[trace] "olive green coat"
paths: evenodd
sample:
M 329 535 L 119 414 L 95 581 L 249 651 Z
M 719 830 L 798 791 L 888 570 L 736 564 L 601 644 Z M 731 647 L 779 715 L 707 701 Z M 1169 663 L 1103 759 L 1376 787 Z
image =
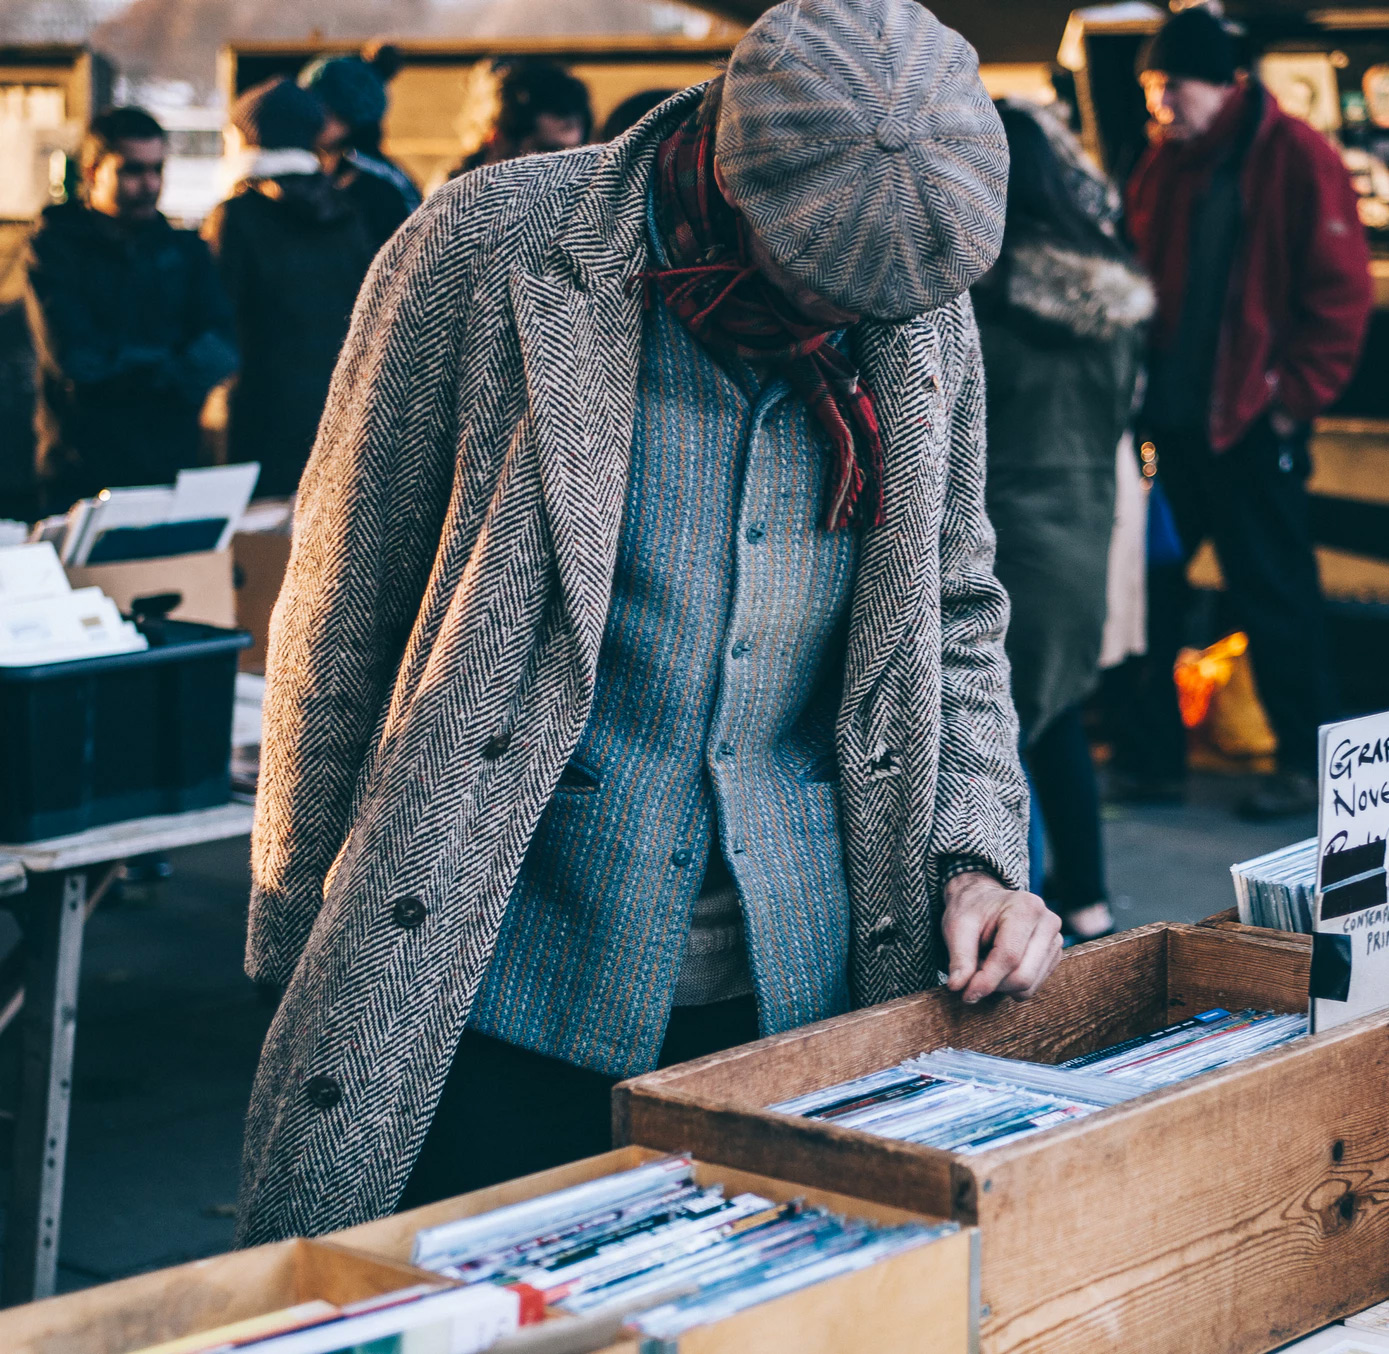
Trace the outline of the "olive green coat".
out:
M 1095 684 L 1106 609 L 1107 560 L 1114 519 L 1116 449 L 1130 413 L 1142 352 L 1142 329 L 1153 302 L 1147 283 L 1123 264 L 1036 242 L 1009 249 L 999 267 L 974 290 L 987 380 L 987 509 L 997 535 L 996 571 L 1013 603 L 1007 646 L 1020 724 L 1030 742 L 1064 709 L 1085 698 Z

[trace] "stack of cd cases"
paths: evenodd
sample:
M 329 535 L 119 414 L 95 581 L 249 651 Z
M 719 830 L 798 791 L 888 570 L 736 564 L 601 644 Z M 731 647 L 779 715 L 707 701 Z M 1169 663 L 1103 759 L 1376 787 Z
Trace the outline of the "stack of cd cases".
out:
M 840 1216 L 798 1200 L 778 1203 L 750 1192 L 728 1196 L 722 1186 L 697 1184 L 693 1158 L 679 1154 L 525 1201 L 421 1231 L 416 1235 L 412 1263 L 470 1285 L 499 1285 L 529 1293 L 542 1308 L 658 1340 L 673 1340 L 684 1332 L 824 1280 L 857 1270 L 958 1231 L 958 1223 L 881 1225 Z
M 1307 1033 L 1307 1016 L 1245 1010 L 1234 1014 L 1217 1007 L 1183 1022 L 1053 1066 L 946 1048 L 908 1059 L 896 1066 L 769 1106 L 771 1110 L 967 1155 L 986 1150 L 1269 1049 Z
M 1312 933 L 1318 845 L 1316 838 L 1310 838 L 1231 867 L 1238 904 L 1239 921 L 1247 925 L 1304 933 Z

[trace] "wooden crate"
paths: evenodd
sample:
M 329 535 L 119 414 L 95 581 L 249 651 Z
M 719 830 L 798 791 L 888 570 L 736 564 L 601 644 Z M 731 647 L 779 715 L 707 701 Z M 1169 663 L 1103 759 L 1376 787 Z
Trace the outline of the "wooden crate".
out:
M 1205 917 L 1197 924 L 1202 927 L 1217 929 L 1253 938 L 1282 941 L 1310 951 L 1312 939 L 1310 934 L 1248 925 L 1240 922 L 1238 908 L 1231 908 Z
M 658 1348 L 664 1354 L 867 1354 L 961 1354 L 978 1349 L 978 1233 L 968 1228 L 855 1273 L 842 1275 L 689 1332 L 673 1343 L 641 1341 L 642 1354 Z M 333 1234 L 333 1243 L 401 1263 L 408 1261 L 417 1231 L 634 1167 L 661 1154 L 641 1147 L 629 1147 Z M 799 1197 L 843 1214 L 869 1218 L 881 1224 L 940 1220 L 884 1203 L 874 1203 L 725 1166 L 698 1163 L 695 1176 L 701 1184 L 723 1183 L 732 1192 L 752 1191 L 779 1202 Z M 638 1341 L 619 1341 L 603 1354 L 636 1354 Z
M 316 1299 L 343 1304 L 415 1286 L 434 1277 L 398 1261 L 365 1255 L 328 1244 L 299 1239 L 249 1249 L 146 1274 L 0 1312 L 0 1349 L 6 1354 L 121 1354 Z
M 970 1010 L 944 990 L 920 994 L 629 1081 L 615 1090 L 616 1139 L 666 1147 L 979 1224 L 982 1235 L 982 1347 L 991 1354 L 1072 1354 L 1121 1350 L 1138 1354 L 1254 1354 L 1389 1296 L 1389 1015 L 1372 1016 L 985 1153 L 964 1157 L 765 1111 L 767 1105 L 946 1045 L 1047 1062 L 1060 1061 L 1216 1006 L 1305 1010 L 1310 949 L 1303 944 L 1200 927 L 1160 924 L 1076 948 L 1032 1002 L 992 1001 Z

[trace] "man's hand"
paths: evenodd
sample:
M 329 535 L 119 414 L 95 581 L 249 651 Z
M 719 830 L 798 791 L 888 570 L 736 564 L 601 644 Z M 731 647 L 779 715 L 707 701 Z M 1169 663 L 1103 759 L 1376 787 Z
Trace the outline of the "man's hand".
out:
M 946 884 L 946 907 L 941 928 L 949 951 L 949 990 L 962 993 L 963 1002 L 972 1004 L 998 991 L 1023 1001 L 1032 995 L 1052 972 L 1062 953 L 1059 918 L 1034 894 L 1009 889 L 984 873 L 967 873 L 955 876 Z

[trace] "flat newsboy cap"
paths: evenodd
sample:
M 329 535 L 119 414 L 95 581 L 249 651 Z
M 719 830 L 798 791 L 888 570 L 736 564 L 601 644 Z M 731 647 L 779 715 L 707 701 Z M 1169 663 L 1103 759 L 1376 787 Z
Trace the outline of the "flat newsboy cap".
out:
M 727 69 L 716 137 L 716 158 L 730 201 L 745 215 L 776 263 L 801 283 L 842 308 L 878 320 L 904 321 L 953 300 L 993 266 L 1001 248 L 1008 168 L 1007 143 L 998 114 L 980 80 L 975 49 L 915 0 L 786 0 L 765 12 L 736 46 Z

